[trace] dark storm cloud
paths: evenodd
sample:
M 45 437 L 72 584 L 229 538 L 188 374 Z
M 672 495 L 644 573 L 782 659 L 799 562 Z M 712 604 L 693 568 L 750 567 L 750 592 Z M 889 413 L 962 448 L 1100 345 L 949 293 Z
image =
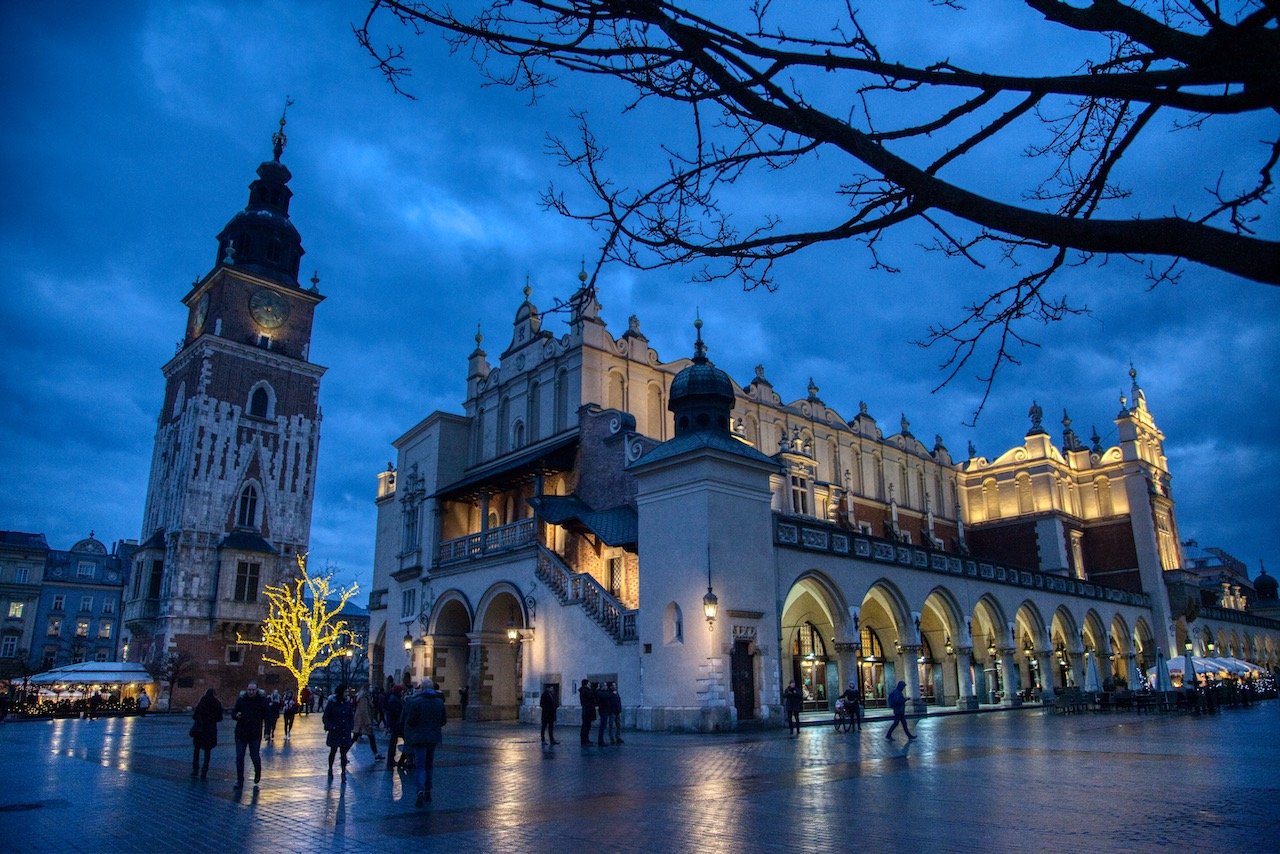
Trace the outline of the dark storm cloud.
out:
M 518 92 L 483 86 L 476 70 L 432 35 L 410 42 L 416 103 L 395 96 L 372 70 L 349 32 L 365 5 L 192 3 L 90 7 L 71 15 L 10 3 L 5 9 L 0 155 L 11 203 L 0 211 L 0 472 L 20 487 L 0 494 L 0 527 L 47 532 L 54 546 L 66 547 L 93 527 L 104 540 L 138 536 L 162 375 L 186 316 L 178 300 L 214 260 L 214 235 L 244 203 L 254 168 L 265 158 L 285 94 L 294 96 L 285 160 L 294 174 L 292 216 L 304 239 L 303 275 L 317 271 L 326 300 L 319 309 L 311 357 L 328 368 L 320 390 L 324 417 L 311 550 L 347 580 L 371 575 L 375 477 L 394 453 L 389 443 L 434 409 L 458 411 L 465 393 L 465 363 L 479 322 L 491 361 L 506 347 L 526 276 L 541 307 L 573 290 L 581 258 L 590 258 L 599 236 L 538 209 L 538 194 L 551 182 L 580 197 L 582 188 L 545 153 L 546 135 L 573 136 L 573 109 L 586 109 L 610 150 L 609 166 L 634 185 L 665 168 L 652 146 L 671 137 L 678 109 L 620 113 L 628 93 L 608 81 L 568 77 L 532 110 Z M 935 395 L 944 351 L 915 347 L 931 323 L 955 318 L 967 301 L 1018 274 L 997 261 L 984 271 L 919 251 L 919 232 L 905 232 L 883 248 L 903 272 L 877 272 L 854 246 L 824 247 L 782 265 L 779 291 L 743 293 L 732 284 L 690 286 L 688 270 L 645 273 L 610 267 L 600 277 L 604 317 L 617 335 L 633 312 L 664 360 L 690 355 L 694 307 L 701 311 L 713 360 L 744 384 L 760 363 L 784 400 L 803 399 L 811 376 L 827 404 L 851 418 L 863 400 L 888 434 L 903 415 L 926 442 L 937 432 L 958 458 L 970 440 L 989 458 L 1021 441 L 1033 399 L 1056 434 L 1064 407 L 1085 437 L 1095 425 L 1107 441 L 1132 360 L 1167 441 L 1182 534 L 1224 547 L 1251 563 L 1275 553 L 1267 509 L 1279 503 L 1272 438 L 1280 427 L 1276 384 L 1278 291 L 1189 267 L 1180 283 L 1147 292 L 1141 266 L 1121 260 L 1067 271 L 1056 284 L 1094 312 L 1033 333 L 1042 346 L 1022 351 L 1023 366 L 1003 372 L 977 428 L 965 426 L 981 395 L 976 365 Z M 1016 3 L 1014 15 L 984 6 L 961 20 L 933 9 L 911 27 L 891 28 L 890 46 L 905 53 L 924 42 L 975 65 L 995 39 L 1034 30 L 1035 18 Z M 1173 132 L 1126 166 L 1125 180 L 1175 193 L 1182 173 L 1220 153 L 1215 133 Z M 737 197 L 750 211 L 778 211 L 797 223 L 812 214 L 812 199 L 794 187 L 843 175 L 851 166 L 829 157 L 775 186 L 744 188 Z M 1037 164 L 1008 159 L 961 177 L 982 181 L 1035 173 Z M 1058 43 L 1041 46 L 1045 63 L 1066 64 L 1073 53 Z

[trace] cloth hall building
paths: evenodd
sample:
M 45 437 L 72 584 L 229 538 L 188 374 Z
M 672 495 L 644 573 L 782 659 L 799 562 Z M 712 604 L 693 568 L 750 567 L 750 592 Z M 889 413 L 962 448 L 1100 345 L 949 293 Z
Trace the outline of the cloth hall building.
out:
M 633 318 L 619 337 L 610 332 L 586 287 L 572 299 L 567 333 L 554 336 L 525 291 L 506 349 L 491 363 L 479 336 L 467 363 L 465 411 L 430 413 L 395 441 L 396 460 L 377 478 L 377 532 L 370 626 L 372 676 L 396 681 L 433 676 L 451 704 L 469 686 L 469 718 L 536 719 L 543 686 L 556 684 L 572 720 L 579 679 L 618 682 L 626 725 L 646 729 L 726 730 L 745 720 L 779 720 L 781 691 L 793 678 L 803 689 L 807 709 L 824 709 L 852 682 L 873 707 L 903 678 L 914 707 L 1020 703 L 1088 682 L 1089 668 L 1130 685 L 1162 656 L 1180 655 L 1186 641 L 1273 667 L 1280 663 L 1280 623 L 1248 611 L 1249 589 L 1194 610 L 1199 577 L 1183 568 L 1164 440 L 1136 375 L 1115 419 L 1118 445 L 1084 444 L 1064 416 L 1062 440 L 1056 443 L 1035 404 L 1023 440 L 996 458 L 955 458 L 940 438 L 921 442 L 904 417 L 891 434 L 863 406 L 849 419 L 823 401 L 811 380 L 806 397 L 787 401 L 759 368 L 744 387 L 711 364 L 699 327 L 691 358 L 662 361 Z

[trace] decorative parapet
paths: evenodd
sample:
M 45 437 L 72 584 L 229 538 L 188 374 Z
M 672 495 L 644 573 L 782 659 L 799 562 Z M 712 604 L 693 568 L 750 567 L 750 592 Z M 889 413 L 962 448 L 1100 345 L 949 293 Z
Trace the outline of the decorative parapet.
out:
M 915 546 L 853 532 L 816 520 L 801 520 L 774 514 L 774 541 L 781 547 L 842 557 L 893 564 L 913 569 L 954 576 L 977 578 L 994 583 L 1024 588 L 1038 589 L 1121 604 L 1150 608 L 1150 595 L 1111 588 L 1058 575 L 1032 570 L 1012 568 L 974 559 L 968 556 Z
M 1280 620 L 1264 617 L 1246 612 L 1214 606 L 1201 606 L 1199 620 L 1213 620 L 1276 630 L 1280 630 Z

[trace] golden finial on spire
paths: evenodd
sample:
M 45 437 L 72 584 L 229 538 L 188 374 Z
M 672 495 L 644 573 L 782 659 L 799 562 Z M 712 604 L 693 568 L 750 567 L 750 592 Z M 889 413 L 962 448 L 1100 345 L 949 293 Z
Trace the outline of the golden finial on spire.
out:
M 585 256 L 583 256 L 581 260 L 580 273 L 579 271 L 578 277 L 580 282 L 585 284 L 588 278 L 588 275 L 585 269 Z
M 290 97 L 286 95 L 285 104 L 279 122 L 279 129 L 272 137 L 274 159 L 278 162 L 282 155 L 284 148 L 287 143 L 287 137 L 284 131 L 287 120 L 287 109 L 294 104 L 294 100 Z
M 530 276 L 526 273 L 526 278 L 525 285 L 523 289 L 523 293 L 526 301 L 528 301 L 531 295 L 532 291 Z
M 478 348 L 483 340 L 483 336 L 481 332 L 481 325 L 478 321 L 475 336 L 475 341 Z

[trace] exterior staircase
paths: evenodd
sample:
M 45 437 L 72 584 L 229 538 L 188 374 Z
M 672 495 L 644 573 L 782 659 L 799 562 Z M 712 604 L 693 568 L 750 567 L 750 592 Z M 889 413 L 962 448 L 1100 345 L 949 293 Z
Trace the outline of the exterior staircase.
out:
M 562 605 L 581 605 L 584 611 L 618 644 L 628 644 L 637 642 L 637 609 L 627 609 L 592 576 L 588 573 L 577 573 L 570 569 L 556 553 L 538 543 L 537 575 L 554 593 Z

